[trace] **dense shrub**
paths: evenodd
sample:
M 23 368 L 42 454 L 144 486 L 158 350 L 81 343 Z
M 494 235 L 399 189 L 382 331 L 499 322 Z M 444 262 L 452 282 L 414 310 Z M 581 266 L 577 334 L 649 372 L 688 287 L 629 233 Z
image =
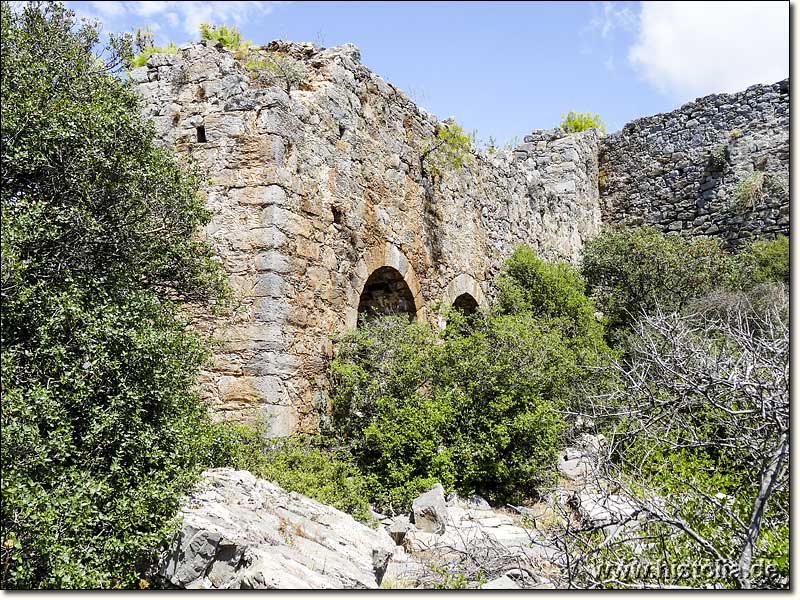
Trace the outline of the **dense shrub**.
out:
M 252 43 L 243 39 L 241 34 L 235 26 L 219 25 L 214 25 L 207 23 L 202 23 L 200 26 L 201 39 L 214 42 L 225 48 L 232 50 L 237 50 L 251 46 Z
M 593 128 L 599 129 L 600 133 L 605 134 L 605 125 L 598 114 L 594 114 L 587 112 L 578 112 L 570 110 L 567 114 L 563 116 L 560 126 L 566 133 L 572 133 L 584 131 Z
M 267 438 L 265 428 L 227 423 L 218 423 L 211 430 L 209 462 L 211 466 L 232 468 L 248 470 L 256 476 L 276 483 L 287 490 L 297 492 L 351 514 L 357 519 L 368 524 L 375 524 L 369 510 L 367 481 L 355 466 L 337 457 L 334 452 L 315 446 L 312 440 L 298 435 L 285 438 Z
M 372 323 L 346 335 L 338 344 L 338 355 L 332 366 L 332 417 L 327 433 L 330 443 L 348 448 L 353 459 L 369 478 L 372 499 L 383 508 L 405 510 L 415 495 L 439 481 L 448 489 L 481 494 L 497 503 L 536 495 L 537 490 L 554 479 L 556 453 L 566 426 L 561 413 L 590 384 L 600 380 L 589 367 L 603 363 L 608 353 L 602 339 L 602 328 L 594 321 L 592 304 L 583 296 L 580 276 L 563 265 L 548 265 L 528 250 L 519 248 L 508 265 L 504 288 L 515 303 L 506 302 L 498 315 L 465 317 L 450 313 L 446 330 L 439 332 L 424 324 L 389 318 Z M 549 295 L 543 281 L 553 285 Z
M 755 240 L 743 246 L 736 255 L 736 266 L 734 278 L 735 285 L 740 288 L 752 286 L 756 284 L 773 282 L 789 284 L 790 266 L 790 254 L 789 237 L 781 235 L 773 240 Z
M 206 410 L 190 390 L 205 353 L 198 337 L 186 333 L 187 318 L 180 316 L 186 301 L 202 307 L 225 295 L 224 277 L 197 234 L 210 217 L 195 192 L 199 178 L 185 171 L 153 142 L 153 129 L 141 119 L 138 99 L 111 71 L 123 61 L 103 64 L 93 52 L 99 34 L 88 24 L 75 29 L 73 14 L 59 5 L 31 3 L 17 9 L 2 3 L 2 186 L 0 193 L 2 216 L 2 587 L 122 587 L 135 585 L 171 526 L 179 502 L 207 458 L 202 432 L 208 424 Z
M 584 249 L 582 271 L 601 310 L 607 318 L 607 330 L 611 341 L 618 341 L 643 312 L 652 310 L 657 304 L 664 310 L 678 310 L 685 306 L 687 301 L 727 282 L 733 270 L 733 259 L 718 240 L 699 238 L 688 240 L 679 236 L 666 236 L 650 225 L 636 228 L 608 228 L 587 243 Z
M 533 250 L 526 246 L 519 246 L 506 262 L 504 272 L 498 280 L 498 293 L 497 308 L 501 314 L 515 314 L 528 313 L 536 317 L 544 317 L 562 319 L 571 336 L 582 339 L 588 338 L 597 343 L 602 333 L 602 327 L 595 316 L 596 310 L 594 304 L 586 295 L 586 284 L 580 273 L 566 262 L 549 263 L 537 257 Z

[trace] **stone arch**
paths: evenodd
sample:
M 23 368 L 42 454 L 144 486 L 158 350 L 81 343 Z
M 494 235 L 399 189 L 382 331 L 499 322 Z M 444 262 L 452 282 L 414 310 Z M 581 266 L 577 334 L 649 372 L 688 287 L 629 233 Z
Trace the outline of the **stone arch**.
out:
M 345 320 L 347 328 L 356 328 L 358 319 L 358 311 L 362 293 L 370 277 L 381 269 L 385 269 L 382 273 L 396 273 L 400 276 L 407 287 L 410 297 L 408 302 L 413 304 L 414 317 L 418 320 L 426 320 L 426 310 L 421 292 L 419 281 L 410 263 L 401 250 L 391 243 L 387 242 L 369 248 L 358 262 L 355 268 L 355 272 L 351 278 L 348 294 L 348 307 Z
M 448 285 L 443 294 L 442 299 L 442 306 L 449 307 L 455 305 L 457 301 L 467 304 L 471 304 L 467 298 L 475 302 L 474 306 L 477 308 L 485 306 L 487 301 L 479 283 L 470 274 L 462 273 L 454 278 Z M 444 319 L 440 318 L 439 323 L 442 328 L 445 324 Z
M 469 292 L 464 292 L 455 299 L 452 305 L 455 309 L 467 315 L 477 312 L 479 306 L 477 301 Z

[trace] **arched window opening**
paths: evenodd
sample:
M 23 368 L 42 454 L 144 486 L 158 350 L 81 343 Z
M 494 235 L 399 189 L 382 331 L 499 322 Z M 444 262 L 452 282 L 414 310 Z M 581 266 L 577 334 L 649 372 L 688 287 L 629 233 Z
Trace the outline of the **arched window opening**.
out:
M 365 284 L 361 294 L 358 309 L 358 321 L 365 320 L 369 321 L 382 316 L 399 315 L 406 315 L 410 321 L 414 319 L 416 312 L 414 297 L 399 271 L 389 266 L 379 268 L 372 273 Z
M 453 303 L 453 307 L 458 311 L 465 315 L 474 315 L 478 310 L 479 305 L 475 299 L 471 294 L 465 292 L 458 296 Z

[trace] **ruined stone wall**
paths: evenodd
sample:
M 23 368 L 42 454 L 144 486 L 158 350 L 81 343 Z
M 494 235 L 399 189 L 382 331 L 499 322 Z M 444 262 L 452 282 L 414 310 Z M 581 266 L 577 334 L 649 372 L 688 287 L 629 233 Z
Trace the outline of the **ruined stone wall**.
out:
M 204 319 L 198 326 L 210 327 L 216 343 L 214 361 L 202 379 L 203 390 L 222 418 L 249 419 L 270 416 L 273 434 L 312 427 L 325 399 L 325 373 L 335 333 L 356 325 L 360 295 L 370 275 L 381 267 L 395 268 L 409 288 L 416 317 L 436 322 L 435 303 L 450 303 L 466 292 L 482 305 L 492 294 L 492 284 L 502 263 L 517 244 L 527 243 L 547 258 L 577 259 L 584 241 L 599 231 L 600 221 L 597 173 L 598 136 L 592 131 L 566 136 L 533 133 L 517 151 L 476 156 L 461 169 L 446 169 L 441 176 L 424 179 L 419 158 L 433 138 L 438 121 L 361 64 L 358 50 L 352 44 L 324 50 L 308 44 L 273 43 L 269 49 L 287 52 L 304 63 L 309 72 L 303 85 L 290 91 L 252 79 L 233 53 L 201 43 L 182 47 L 176 55 L 154 55 L 130 74 L 162 139 L 184 158 L 191 158 L 207 174 L 207 203 L 215 216 L 206 231 L 230 277 L 239 305 L 233 317 Z
M 739 241 L 755 236 L 772 236 L 789 230 L 789 81 L 785 80 L 773 85 L 755 85 L 740 93 L 711 95 L 687 104 L 672 112 L 639 119 L 628 124 L 619 132 L 605 137 L 601 144 L 599 181 L 604 221 L 636 225 L 645 223 L 654 225 L 663 231 L 688 235 L 712 235 L 724 238 L 734 248 Z M 748 186 L 754 193 L 745 193 Z

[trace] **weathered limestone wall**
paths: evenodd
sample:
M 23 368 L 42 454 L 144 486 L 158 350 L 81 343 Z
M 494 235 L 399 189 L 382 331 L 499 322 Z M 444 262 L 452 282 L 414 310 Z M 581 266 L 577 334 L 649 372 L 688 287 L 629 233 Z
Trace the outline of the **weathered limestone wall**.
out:
M 269 47 L 288 52 L 307 66 L 310 75 L 300 89 L 267 88 L 252 80 L 231 52 L 197 43 L 180 49 L 178 55 L 151 55 L 147 65 L 130 73 L 164 142 L 195 161 L 208 175 L 207 201 L 215 216 L 207 229 L 241 304 L 233 318 L 206 320 L 218 342 L 213 363 L 203 380 L 203 390 L 223 418 L 252 419 L 264 414 L 271 417 L 274 434 L 313 427 L 317 411 L 325 405 L 325 365 L 332 352 L 331 336 L 356 324 L 360 295 L 370 275 L 382 266 L 395 268 L 409 288 L 417 318 L 435 321 L 434 305 L 468 293 L 481 305 L 492 295 L 491 283 L 514 246 L 526 242 L 546 257 L 576 259 L 585 240 L 598 232 L 601 217 L 597 184 L 598 136 L 592 131 L 570 136 L 534 133 L 519 150 L 488 156 L 476 154 L 469 165 L 423 181 L 419 158 L 436 131 L 437 120 L 359 63 L 359 50 L 351 45 L 322 50 L 311 45 L 274 42 Z M 197 141 L 201 126 L 206 142 Z
M 634 225 L 649 223 L 664 231 L 690 235 L 712 235 L 722 237 L 734 248 L 740 240 L 755 236 L 771 236 L 789 231 L 789 80 L 772 85 L 755 85 L 740 93 L 713 95 L 701 98 L 672 112 L 639 119 L 628 124 L 619 132 L 605 137 L 601 143 L 599 184 L 603 205 L 603 221 Z M 743 202 L 737 198 L 737 187 L 753 175 L 755 170 L 765 174 L 763 195 L 752 202 Z

